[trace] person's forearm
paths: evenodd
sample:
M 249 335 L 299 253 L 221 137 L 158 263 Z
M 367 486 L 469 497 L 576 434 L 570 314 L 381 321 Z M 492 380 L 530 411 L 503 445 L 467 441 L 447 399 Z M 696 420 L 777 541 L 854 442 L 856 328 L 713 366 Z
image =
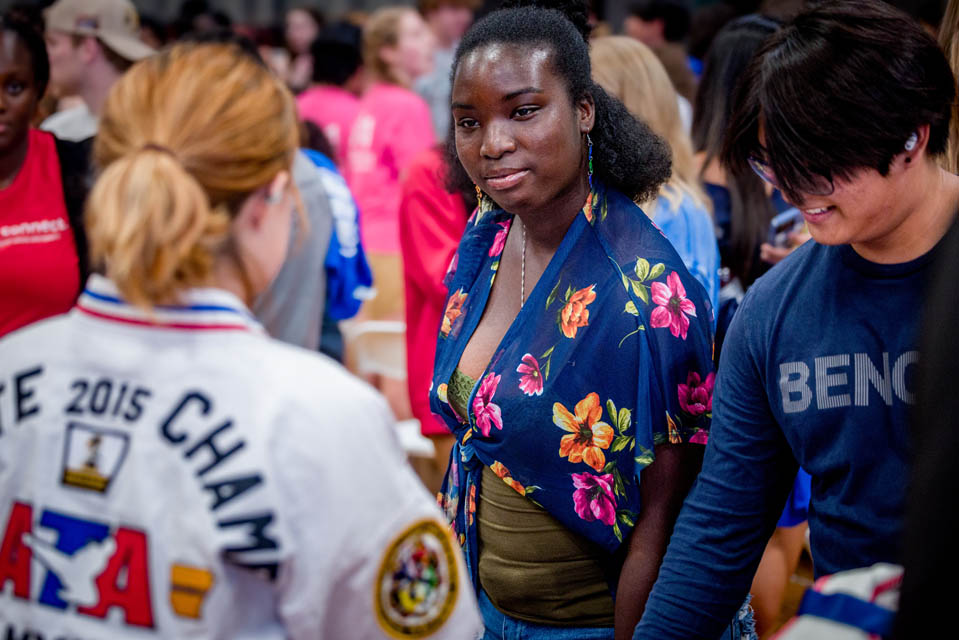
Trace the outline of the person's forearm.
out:
M 615 635 L 618 640 L 628 640 L 641 616 L 658 574 L 672 530 L 684 501 L 702 464 L 703 449 L 697 445 L 660 445 L 655 449 L 656 461 L 642 471 L 640 479 L 640 513 L 635 526 L 627 541 L 628 549 L 618 584 L 615 608 Z
M 629 640 L 632 636 L 657 577 L 668 541 L 667 523 L 670 527 L 672 522 L 666 523 L 664 518 L 647 516 L 640 521 L 633 532 L 630 542 L 630 550 L 623 565 L 619 579 L 615 607 L 615 640 Z

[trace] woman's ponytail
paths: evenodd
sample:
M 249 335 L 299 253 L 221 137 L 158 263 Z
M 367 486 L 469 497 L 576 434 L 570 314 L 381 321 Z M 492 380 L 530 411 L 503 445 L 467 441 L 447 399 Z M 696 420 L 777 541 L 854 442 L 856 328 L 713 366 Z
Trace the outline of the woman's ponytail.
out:
M 198 182 L 180 163 L 172 153 L 145 147 L 113 162 L 104 170 L 91 193 L 90 201 L 96 203 L 96 215 L 89 215 L 88 231 L 93 260 L 117 286 L 125 299 L 141 307 L 173 299 L 177 290 L 209 280 L 214 256 L 228 233 L 230 217 L 223 207 L 212 211 L 208 196 Z

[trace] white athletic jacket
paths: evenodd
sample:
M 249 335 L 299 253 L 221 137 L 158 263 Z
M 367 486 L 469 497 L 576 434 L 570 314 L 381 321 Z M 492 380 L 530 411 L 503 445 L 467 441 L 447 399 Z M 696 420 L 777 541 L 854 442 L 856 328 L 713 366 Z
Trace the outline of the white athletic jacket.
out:
M 192 290 L 181 306 L 160 308 L 149 314 L 122 302 L 110 281 L 94 275 L 74 311 L 14 333 L 0 341 L 0 638 L 86 640 L 166 638 L 280 639 L 475 638 L 480 625 L 474 597 L 461 557 L 435 504 L 406 463 L 394 434 L 389 409 L 375 392 L 324 357 L 271 341 L 236 297 L 219 289 Z

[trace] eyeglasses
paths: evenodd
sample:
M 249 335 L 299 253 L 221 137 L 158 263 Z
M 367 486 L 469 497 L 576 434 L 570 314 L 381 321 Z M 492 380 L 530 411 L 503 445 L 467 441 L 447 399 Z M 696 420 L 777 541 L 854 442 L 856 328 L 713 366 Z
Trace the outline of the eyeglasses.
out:
M 783 191 L 772 167 L 762 158 L 756 154 L 751 154 L 748 158 L 748 163 L 755 173 L 763 180 L 778 190 Z M 834 191 L 834 185 L 831 179 L 821 175 L 817 175 L 804 189 L 805 194 L 817 196 L 826 196 L 831 195 Z

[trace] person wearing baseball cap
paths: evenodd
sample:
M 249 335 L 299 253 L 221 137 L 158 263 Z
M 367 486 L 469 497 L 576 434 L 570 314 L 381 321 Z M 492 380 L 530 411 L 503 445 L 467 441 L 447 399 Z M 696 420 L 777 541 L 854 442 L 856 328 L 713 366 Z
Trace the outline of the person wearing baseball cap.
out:
M 58 0 L 45 11 L 46 31 L 45 35 L 51 66 L 51 83 L 61 95 L 77 95 L 82 98 L 83 104 L 52 115 L 42 123 L 41 128 L 52 132 L 60 138 L 81 140 L 95 135 L 99 116 L 109 90 L 117 79 L 135 62 L 153 54 L 154 50 L 139 39 L 139 15 L 130 0 Z

